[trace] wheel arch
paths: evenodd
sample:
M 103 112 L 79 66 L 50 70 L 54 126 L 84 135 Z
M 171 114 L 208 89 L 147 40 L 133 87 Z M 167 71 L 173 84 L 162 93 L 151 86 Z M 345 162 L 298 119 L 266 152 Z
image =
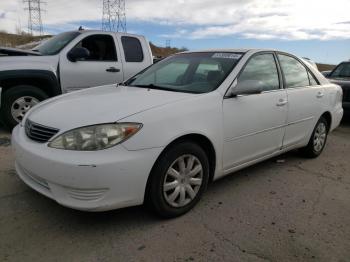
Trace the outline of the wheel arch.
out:
M 50 97 L 58 95 L 62 93 L 59 82 L 56 76 L 53 72 L 46 70 L 10 70 L 6 71 L 0 71 L 0 85 L 3 89 L 3 92 L 15 86 L 22 85 L 29 85 L 34 86 L 40 89 L 44 92 Z
M 327 132 L 331 129 L 332 121 L 332 116 L 330 112 L 328 111 L 327 111 L 323 113 L 320 118 L 322 117 L 326 119 L 328 125 L 327 128 Z
M 162 151 L 157 158 L 152 168 L 147 180 L 144 196 L 144 201 L 147 200 L 147 194 L 149 190 L 151 178 L 153 171 L 154 168 L 156 164 L 162 155 L 171 147 L 182 141 L 188 141 L 196 143 L 199 146 L 203 149 L 206 154 L 208 158 L 209 164 L 209 183 L 213 181 L 214 176 L 216 168 L 216 159 L 217 157 L 215 149 L 213 144 L 211 140 L 206 136 L 202 134 L 194 133 L 189 134 L 183 135 L 171 141 Z

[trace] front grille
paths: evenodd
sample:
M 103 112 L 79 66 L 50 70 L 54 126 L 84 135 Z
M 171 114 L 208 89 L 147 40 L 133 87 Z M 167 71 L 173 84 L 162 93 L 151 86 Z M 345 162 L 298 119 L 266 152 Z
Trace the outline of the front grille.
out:
M 59 129 L 49 127 L 38 124 L 27 119 L 25 123 L 25 130 L 26 134 L 30 139 L 40 143 L 44 143 L 48 141 L 50 139 L 56 134 L 58 133 Z

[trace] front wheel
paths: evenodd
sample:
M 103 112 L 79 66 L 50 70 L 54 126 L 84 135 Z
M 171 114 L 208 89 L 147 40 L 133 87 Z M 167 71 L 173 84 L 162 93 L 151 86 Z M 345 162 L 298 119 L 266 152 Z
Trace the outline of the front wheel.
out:
M 305 157 L 312 158 L 318 157 L 322 152 L 325 146 L 327 139 L 328 133 L 328 129 L 329 129 L 327 120 L 323 117 L 321 117 L 317 123 L 314 129 L 308 144 L 307 146 L 301 149 L 301 152 Z
M 21 122 L 24 116 L 30 109 L 41 101 L 47 99 L 48 97 L 43 91 L 38 88 L 33 86 L 24 85 L 20 85 L 11 88 L 5 91 L 3 95 L 3 100 L 1 106 L 1 117 L 7 127 L 11 129 L 20 122 Z
M 200 199 L 208 184 L 209 172 L 209 162 L 205 153 L 201 147 L 195 143 L 184 141 L 172 146 L 163 153 L 157 161 L 152 171 L 149 183 L 148 201 L 159 216 L 170 218 L 179 216 L 187 212 L 196 205 Z

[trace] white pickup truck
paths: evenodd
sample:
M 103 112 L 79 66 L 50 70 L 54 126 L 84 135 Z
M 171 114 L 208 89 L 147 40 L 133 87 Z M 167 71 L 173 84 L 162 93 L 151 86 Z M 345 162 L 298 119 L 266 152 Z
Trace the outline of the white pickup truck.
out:
M 36 104 L 45 99 L 61 94 L 85 88 L 123 82 L 129 78 L 153 63 L 152 53 L 148 42 L 143 36 L 121 33 L 85 30 L 62 33 L 46 41 L 37 47 L 30 51 L 8 48 L 0 48 L 0 115 L 3 122 L 11 128 L 21 121 L 25 113 Z

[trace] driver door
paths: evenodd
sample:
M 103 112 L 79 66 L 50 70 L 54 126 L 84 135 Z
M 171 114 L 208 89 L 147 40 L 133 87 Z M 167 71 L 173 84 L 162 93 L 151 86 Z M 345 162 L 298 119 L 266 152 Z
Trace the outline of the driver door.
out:
M 109 34 L 95 34 L 84 37 L 75 47 L 83 47 L 89 50 L 90 54 L 90 57 L 86 59 L 74 62 L 70 61 L 67 57 L 67 55 L 64 51 L 60 56 L 60 71 L 62 88 L 64 92 L 69 92 L 86 88 L 110 84 L 119 83 L 123 81 L 123 72 L 122 63 L 116 47 L 113 35 Z
M 286 91 L 282 89 L 281 76 L 276 63 L 276 58 L 274 53 L 259 53 L 250 58 L 236 80 L 238 84 L 246 80 L 246 83 L 259 81 L 262 85 L 262 92 L 258 94 L 239 95 L 231 98 L 225 98 L 223 102 L 224 126 L 224 143 L 223 166 L 225 171 L 229 171 L 233 168 L 243 164 L 263 157 L 278 151 L 282 146 L 283 139 L 287 117 L 287 103 L 288 103 Z

